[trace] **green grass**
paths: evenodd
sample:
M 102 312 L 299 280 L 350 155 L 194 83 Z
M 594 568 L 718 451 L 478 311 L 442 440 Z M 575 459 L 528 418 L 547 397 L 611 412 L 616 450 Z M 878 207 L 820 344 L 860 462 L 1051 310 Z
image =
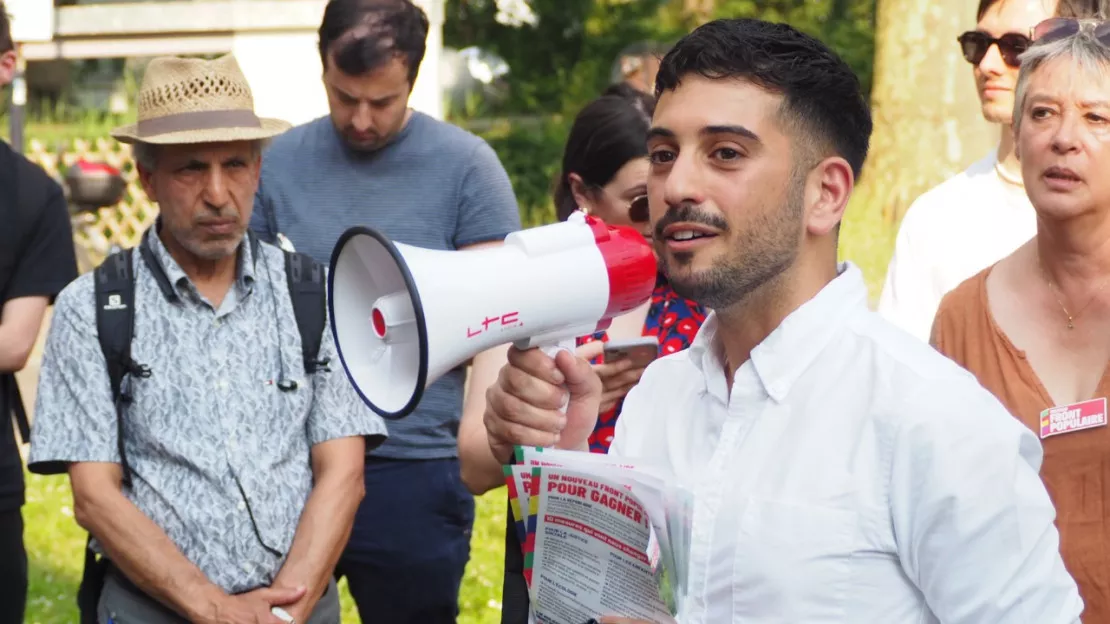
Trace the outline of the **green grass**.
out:
M 44 477 L 27 473 L 27 504 L 23 509 L 26 545 L 29 559 L 30 579 L 25 624 L 70 624 L 78 621 L 75 597 L 82 570 L 85 535 L 73 519 L 71 494 L 68 479 L 63 476 Z M 472 552 L 461 591 L 459 624 L 494 624 L 500 622 L 500 603 L 503 569 L 505 512 L 504 489 L 500 488 L 477 499 L 477 514 L 472 540 Z M 358 623 L 359 619 L 353 602 L 348 595 L 345 578 L 340 584 L 343 622 Z

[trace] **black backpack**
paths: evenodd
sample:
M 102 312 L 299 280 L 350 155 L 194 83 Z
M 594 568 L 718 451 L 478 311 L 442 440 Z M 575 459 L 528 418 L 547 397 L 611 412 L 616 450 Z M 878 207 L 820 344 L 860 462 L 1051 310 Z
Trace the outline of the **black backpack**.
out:
M 130 471 L 124 448 L 124 414 L 126 405 L 131 401 L 131 381 L 133 377 L 145 378 L 151 375 L 149 368 L 132 360 L 131 345 L 134 329 L 134 276 L 132 260 L 133 249 L 126 249 L 110 256 L 94 271 L 96 318 L 99 341 L 107 366 L 117 417 L 117 442 L 124 486 L 131 486 Z M 327 371 L 327 360 L 321 361 L 318 357 L 326 321 L 326 298 L 323 266 L 305 254 L 283 250 L 285 257 L 285 267 L 293 309 L 301 339 L 305 374 L 310 375 L 318 371 Z M 98 557 L 87 541 L 83 574 L 77 597 L 82 624 L 97 624 L 97 609 L 109 561 L 104 557 Z M 142 259 L 158 278 L 165 278 L 145 240 L 138 246 Z M 258 257 L 260 245 L 253 233 L 247 232 L 253 256 Z M 164 289 L 169 285 L 160 283 Z

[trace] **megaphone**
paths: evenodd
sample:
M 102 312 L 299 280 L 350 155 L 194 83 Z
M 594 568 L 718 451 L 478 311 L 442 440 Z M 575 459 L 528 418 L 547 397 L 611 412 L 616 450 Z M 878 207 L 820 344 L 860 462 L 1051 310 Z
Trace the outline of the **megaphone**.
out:
M 356 225 L 342 233 L 332 253 L 328 281 L 329 315 L 339 357 L 349 379 L 364 402 L 383 418 L 398 419 L 412 413 L 427 386 L 483 350 L 510 342 L 521 349 L 573 347 L 574 339 L 608 327 L 611 320 L 650 299 L 658 269 L 649 243 L 633 228 L 611 226 L 577 211 L 566 221 L 510 233 L 501 246 L 459 251 L 432 250 L 393 242 L 377 230 Z

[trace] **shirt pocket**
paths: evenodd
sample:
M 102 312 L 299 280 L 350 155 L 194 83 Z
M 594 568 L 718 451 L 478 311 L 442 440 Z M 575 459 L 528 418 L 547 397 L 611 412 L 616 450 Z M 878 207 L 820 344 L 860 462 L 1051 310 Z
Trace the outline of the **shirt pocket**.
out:
M 767 622 L 844 623 L 852 564 L 852 555 L 858 528 L 857 513 L 853 511 L 775 500 L 751 498 L 740 519 L 733 568 L 733 595 L 735 615 L 738 620 L 770 618 Z

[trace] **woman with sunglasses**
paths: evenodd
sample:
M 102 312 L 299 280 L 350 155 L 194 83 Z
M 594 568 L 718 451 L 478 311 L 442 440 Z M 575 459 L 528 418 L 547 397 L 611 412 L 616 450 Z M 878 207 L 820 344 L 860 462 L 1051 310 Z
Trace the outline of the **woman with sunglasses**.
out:
M 1022 56 L 1014 118 L 1014 135 L 1027 191 L 1037 216 L 1035 237 L 1011 254 L 960 285 L 943 299 L 934 323 L 932 341 L 936 348 L 970 371 L 1025 425 L 1040 436 L 1043 452 L 1041 476 L 1056 508 L 1062 558 L 1076 581 L 1085 604 L 1083 622 L 1110 623 L 1110 431 L 1107 401 L 1110 391 L 1110 253 L 1110 123 L 1110 23 L 1084 23 L 1056 17 L 1040 24 L 1034 31 L 1035 44 Z
M 563 221 L 578 209 L 609 224 L 634 227 L 649 240 L 653 238 L 647 209 L 646 184 L 649 167 L 646 140 L 654 104 L 650 96 L 638 92 L 612 90 L 584 107 L 574 121 L 565 146 L 561 171 L 553 194 L 558 218 Z M 579 339 L 579 355 L 593 363 L 604 384 L 604 393 L 597 425 L 589 440 L 591 452 L 606 453 L 612 439 L 624 396 L 639 380 L 647 364 L 655 357 L 686 349 L 704 320 L 707 312 L 699 305 L 676 294 L 660 271 L 651 299 L 639 308 L 614 320 L 608 330 Z M 617 361 L 606 362 L 604 347 L 607 343 L 645 338 L 655 338 L 655 351 L 634 351 Z

